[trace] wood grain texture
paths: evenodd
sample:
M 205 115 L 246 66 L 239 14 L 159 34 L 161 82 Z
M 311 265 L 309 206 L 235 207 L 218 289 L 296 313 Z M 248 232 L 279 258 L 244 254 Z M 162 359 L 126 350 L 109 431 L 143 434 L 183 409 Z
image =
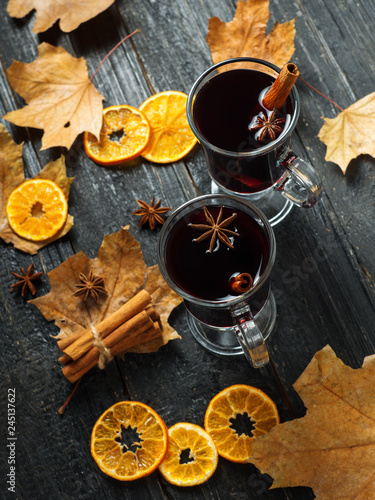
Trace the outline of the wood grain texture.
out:
M 34 262 L 36 270 L 45 272 L 37 288 L 38 297 L 49 292 L 47 273 L 79 250 L 94 258 L 104 236 L 130 223 L 133 236 L 140 242 L 148 266 L 156 263 L 156 246 L 160 229 L 137 228 L 138 220 L 131 214 L 137 207 L 136 199 L 162 198 L 163 204 L 175 208 L 186 200 L 211 190 L 204 157 L 199 145 L 181 162 L 160 167 L 140 158 L 121 168 L 108 169 L 95 164 L 86 157 L 80 136 L 69 152 L 57 148 L 40 152 L 42 131 L 17 127 L 1 119 L 17 144 L 24 142 L 23 156 L 26 177 L 33 176 L 47 163 L 65 153 L 68 176 L 74 176 L 69 203 L 69 212 L 76 222 L 69 234 L 31 257 L 0 241 L 0 335 L 2 358 L 0 368 L 1 434 L 6 437 L 5 405 L 8 388 L 16 387 L 17 470 L 16 488 L 18 500 L 89 498 L 153 500 L 221 499 L 276 499 L 307 500 L 315 497 L 308 487 L 267 491 L 273 481 L 250 465 L 233 464 L 221 458 L 216 474 L 205 484 L 195 488 L 177 488 L 166 483 L 158 473 L 137 482 L 125 485 L 103 475 L 91 458 L 89 445 L 92 426 L 104 410 L 121 399 L 139 400 L 153 407 L 170 426 L 181 420 L 203 425 L 204 412 L 211 398 L 220 390 L 235 383 L 247 383 L 260 388 L 276 401 L 282 421 L 304 416 L 305 408 L 292 386 L 318 349 L 329 343 L 343 362 L 359 368 L 364 357 L 375 352 L 375 228 L 375 159 L 364 155 L 352 161 L 344 177 L 338 166 L 325 161 L 325 146 L 316 138 L 325 118 L 336 116 L 338 109 L 299 80 L 297 86 L 301 102 L 301 116 L 292 140 L 293 150 L 313 163 L 324 181 L 325 198 L 312 210 L 294 209 L 286 220 L 276 227 L 277 257 L 271 279 L 278 306 L 277 323 L 269 342 L 272 363 L 262 370 L 253 370 L 242 357 L 224 358 L 211 355 L 195 342 L 188 330 L 183 305 L 173 311 L 170 321 L 182 337 L 152 354 L 126 354 L 125 359 L 111 363 L 105 370 L 93 369 L 83 379 L 63 416 L 57 412 L 73 388 L 61 374 L 56 343 L 51 337 L 59 331 L 16 292 L 10 293 L 11 272 Z M 188 92 L 197 77 L 212 64 L 206 40 L 208 18 L 215 16 L 230 22 L 236 10 L 235 0 L 118 0 L 106 11 L 69 34 L 62 33 L 56 25 L 38 36 L 31 32 L 35 13 L 19 20 L 9 18 L 4 1 L 0 6 L 2 25 L 0 32 L 0 115 L 25 105 L 7 83 L 5 72 L 14 59 L 29 63 L 36 58 L 38 44 L 45 41 L 86 59 L 91 76 L 102 59 L 120 39 L 137 28 L 141 31 L 116 50 L 93 79 L 97 88 L 105 97 L 104 106 L 122 103 L 138 106 L 153 93 L 170 89 Z M 373 35 L 374 3 L 366 0 L 270 0 L 270 25 L 297 17 L 294 61 L 304 79 L 344 108 L 374 90 L 375 44 Z M 0 470 L 7 470 L 7 454 L 4 444 L 0 451 Z M 0 480 L 1 496 L 8 499 L 4 473 Z

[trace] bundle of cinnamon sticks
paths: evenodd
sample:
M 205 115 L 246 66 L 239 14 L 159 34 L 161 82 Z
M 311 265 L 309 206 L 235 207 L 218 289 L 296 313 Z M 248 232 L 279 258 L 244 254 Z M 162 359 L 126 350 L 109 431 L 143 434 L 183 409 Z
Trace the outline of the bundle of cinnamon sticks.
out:
M 115 356 L 123 353 L 132 347 L 160 337 L 162 328 L 159 315 L 151 303 L 152 299 L 150 294 L 146 290 L 142 290 L 116 311 L 96 325 L 79 334 L 60 339 L 58 343 L 60 350 L 63 354 L 59 359 L 63 366 L 63 374 L 72 383 L 76 381 L 97 364 L 102 368 Z

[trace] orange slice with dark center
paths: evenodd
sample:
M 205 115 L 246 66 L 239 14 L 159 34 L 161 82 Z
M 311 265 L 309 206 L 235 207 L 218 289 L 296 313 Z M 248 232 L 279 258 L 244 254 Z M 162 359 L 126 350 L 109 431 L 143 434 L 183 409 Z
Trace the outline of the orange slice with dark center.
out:
M 231 461 L 236 462 L 245 463 L 251 455 L 253 446 L 253 442 L 255 438 L 269 432 L 272 427 L 279 423 L 279 415 L 275 404 L 262 390 L 247 385 L 239 384 L 227 388 L 216 395 L 209 404 L 205 414 L 204 423 L 205 430 L 209 433 L 216 445 L 219 455 Z M 248 421 L 251 436 L 245 432 L 237 432 L 235 428 L 236 419 L 240 415 Z
M 9 224 L 13 231 L 21 237 L 33 241 L 41 241 L 49 239 L 58 233 L 63 227 L 66 221 L 68 212 L 68 203 L 63 191 L 55 182 L 45 179 L 31 179 L 26 181 L 16 188 L 11 194 L 8 200 L 6 208 L 6 212 Z
M 116 165 L 133 159 L 140 155 L 146 147 L 150 139 L 151 127 L 145 114 L 141 111 L 131 106 L 123 104 L 119 105 L 111 106 L 103 110 L 103 123 L 98 140 L 92 133 L 85 132 L 83 141 L 86 154 L 94 161 L 99 164 L 106 166 Z
M 168 435 L 167 427 L 159 415 L 151 408 L 143 403 L 130 401 L 123 401 L 115 404 L 106 410 L 97 421 L 93 429 L 91 439 L 91 454 L 101 470 L 106 474 L 121 481 L 132 481 L 147 476 L 157 469 L 167 453 Z M 126 433 L 132 433 L 124 440 Z

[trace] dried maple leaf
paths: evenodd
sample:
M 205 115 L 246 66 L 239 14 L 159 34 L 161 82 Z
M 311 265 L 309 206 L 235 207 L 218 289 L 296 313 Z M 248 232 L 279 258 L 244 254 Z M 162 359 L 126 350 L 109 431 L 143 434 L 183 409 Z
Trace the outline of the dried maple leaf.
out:
M 316 498 L 322 500 L 350 499 L 363 500 L 374 498 L 375 484 L 374 466 L 375 460 L 375 354 L 366 358 L 361 369 L 353 369 L 345 365 L 336 356 L 329 345 L 316 354 L 304 372 L 294 385 L 305 404 L 307 411 L 304 417 L 275 426 L 267 435 L 255 439 L 253 453 L 249 461 L 274 478 L 274 482 L 271 488 L 295 486 L 307 486 L 313 488 Z
M 270 16 L 269 9 L 269 0 L 238 0 L 235 16 L 232 21 L 226 23 L 215 17 L 209 19 L 208 32 L 206 39 L 211 51 L 213 63 L 217 63 L 230 58 L 247 56 L 269 61 L 280 67 L 289 62 L 294 52 L 295 19 L 281 24 L 275 23 L 270 33 L 266 36 L 266 26 Z
M 36 10 L 36 19 L 33 28 L 33 33 L 39 33 L 45 31 L 49 28 L 60 18 L 60 27 L 62 31 L 69 32 L 75 29 L 82 23 L 94 17 L 109 7 L 115 0 L 85 0 L 84 2 L 75 0 L 9 0 L 7 8 L 8 13 L 11 17 L 22 18 L 34 9 Z
M 58 267 L 48 273 L 51 287 L 51 291 L 45 296 L 30 300 L 42 313 L 47 320 L 54 320 L 60 331 L 56 338 L 60 339 L 72 335 L 82 333 L 89 327 L 97 324 L 117 310 L 127 301 L 144 288 L 152 295 L 154 304 L 161 317 L 163 327 L 162 338 L 133 348 L 131 352 L 153 352 L 170 340 L 180 337 L 170 326 L 167 321 L 172 309 L 181 303 L 182 299 L 168 287 L 161 276 L 157 266 L 149 268 L 145 264 L 140 245 L 127 230 L 122 230 L 104 237 L 96 259 L 90 259 L 82 252 L 77 253 L 66 260 Z M 89 298 L 86 302 L 73 295 L 76 290 L 75 285 L 79 280 L 80 272 L 88 276 L 91 270 L 94 275 L 103 277 L 107 293 L 97 305 L 94 301 L 90 307 Z
M 13 190 L 25 181 L 23 164 L 22 159 L 22 145 L 17 145 L 1 123 L 0 125 L 0 174 L 1 178 L 0 187 L 1 191 L 0 204 L 0 237 L 7 243 L 12 243 L 18 249 L 30 254 L 36 254 L 38 250 L 53 241 L 65 235 L 73 226 L 73 217 L 69 215 L 63 228 L 51 239 L 44 241 L 29 241 L 18 236 L 9 226 L 6 211 L 6 205 L 9 197 Z M 49 162 L 34 178 L 48 179 L 55 182 L 63 191 L 67 199 L 68 198 L 71 184 L 74 179 L 66 177 L 65 159 L 62 155 L 58 160 Z
M 362 154 L 368 154 L 375 157 L 375 143 L 372 132 L 375 126 L 375 91 L 361 99 L 344 110 L 336 117 L 332 119 L 326 119 L 318 135 L 321 141 L 327 146 L 327 150 L 325 159 L 335 163 L 340 166 L 344 174 L 351 160 Z
M 78 135 L 86 130 L 99 138 L 102 121 L 102 101 L 103 97 L 96 89 L 89 77 L 85 58 L 76 59 L 61 47 L 55 47 L 43 41 L 38 47 L 38 58 L 29 64 L 16 61 L 6 70 L 8 80 L 13 89 L 26 101 L 27 105 L 21 109 L 9 112 L 3 118 L 19 126 L 44 129 L 44 134 L 42 140 L 42 150 L 52 147 L 61 146 L 69 149 Z
M 159 314 L 163 326 L 162 337 L 140 345 L 133 349 L 128 350 L 134 352 L 153 352 L 166 343 L 172 338 L 176 338 L 176 333 L 172 327 L 168 324 L 168 319 L 172 310 L 179 305 L 182 301 L 181 297 L 171 290 L 162 276 L 157 265 L 147 268 L 147 279 L 145 287 L 152 297 L 152 301 Z

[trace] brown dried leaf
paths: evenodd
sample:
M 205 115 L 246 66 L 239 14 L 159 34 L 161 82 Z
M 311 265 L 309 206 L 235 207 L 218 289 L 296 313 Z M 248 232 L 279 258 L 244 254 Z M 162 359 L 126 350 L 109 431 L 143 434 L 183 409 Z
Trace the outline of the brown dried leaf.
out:
M 44 134 L 42 140 L 42 150 L 52 147 L 59 146 L 69 149 L 78 135 L 86 130 L 98 138 L 102 123 L 102 101 L 103 97 L 96 89 L 89 78 L 86 62 L 84 58 L 77 59 L 72 56 L 61 47 L 55 47 L 43 41 L 38 47 L 38 58 L 31 63 L 22 63 L 15 60 L 6 72 L 8 80 L 13 89 L 26 101 L 27 105 L 21 109 L 7 113 L 3 118 L 19 126 L 44 129 Z
M 48 240 L 37 242 L 29 241 L 18 236 L 9 226 L 6 213 L 6 205 L 9 197 L 13 190 L 25 181 L 24 171 L 22 159 L 22 151 L 23 145 L 17 145 L 2 124 L 0 124 L 0 170 L 1 182 L 0 186 L 1 190 L 0 221 L 0 237 L 7 243 L 12 243 L 18 249 L 30 254 L 36 254 L 39 249 L 65 235 L 73 226 L 73 217 L 69 215 L 63 228 L 52 238 Z M 58 160 L 49 162 L 34 178 L 40 178 L 52 180 L 62 189 L 68 200 L 71 184 L 74 179 L 66 176 L 65 158 L 62 155 Z
M 213 62 L 217 63 L 224 60 L 236 57 L 252 57 L 269 61 L 280 67 L 289 62 L 294 52 L 295 19 L 281 24 L 275 23 L 270 33 L 266 36 L 266 26 L 270 16 L 268 9 L 270 0 L 239 0 L 237 5 L 236 14 L 232 21 L 226 23 L 215 17 L 209 19 L 208 27 L 207 42 L 210 48 Z
M 138 346 L 130 351 L 135 352 L 140 352 L 144 353 L 157 351 L 156 350 L 169 341 L 180 337 L 174 329 L 168 324 L 168 319 L 172 310 L 179 305 L 182 301 L 181 297 L 172 290 L 167 284 L 161 274 L 157 265 L 147 268 L 147 280 L 145 288 L 152 296 L 153 303 L 160 316 L 163 327 L 161 339 L 156 339 Z
M 328 345 L 316 354 L 294 386 L 307 408 L 306 416 L 276 426 L 266 435 L 254 440 L 253 453 L 249 461 L 254 464 L 264 473 L 270 474 L 274 479 L 273 488 L 295 486 L 307 486 L 312 488 L 318 500 L 367 500 L 374 497 L 375 485 L 374 465 L 375 461 L 375 355 L 365 358 L 362 368 L 356 370 L 344 365 Z
M 326 119 L 318 135 L 320 139 L 327 147 L 325 159 L 339 165 L 345 175 L 349 162 L 361 154 L 368 154 L 375 158 L 375 143 L 372 132 L 375 126 L 375 91 L 361 99 L 344 110 L 336 117 L 332 119 Z
M 123 229 L 115 233 L 105 236 L 96 259 L 90 259 L 82 252 L 77 253 L 66 260 L 59 266 L 48 273 L 51 287 L 51 291 L 46 295 L 29 301 L 39 309 L 47 320 L 54 320 L 60 331 L 56 338 L 60 339 L 72 335 L 81 333 L 90 326 L 94 326 L 117 310 L 126 302 L 144 288 L 152 294 L 156 308 L 160 314 L 163 326 L 162 339 L 132 349 L 133 352 L 153 352 L 170 340 L 179 337 L 168 323 L 169 312 L 182 301 L 166 284 L 155 266 L 148 269 L 145 263 L 140 245 L 127 230 Z M 104 287 L 109 295 L 100 295 L 99 305 L 90 296 L 85 302 L 81 298 L 73 295 L 76 290 L 75 284 L 80 282 L 79 278 L 80 272 L 88 276 L 90 271 L 104 279 Z
M 36 10 L 36 19 L 33 28 L 33 33 L 39 33 L 45 31 L 53 25 L 56 21 L 60 19 L 60 27 L 62 31 L 67 32 L 73 31 L 82 23 L 91 19 L 109 7 L 115 0 L 85 0 L 84 2 L 73 0 L 9 0 L 7 9 L 9 16 L 17 18 L 23 18 L 34 9 Z

